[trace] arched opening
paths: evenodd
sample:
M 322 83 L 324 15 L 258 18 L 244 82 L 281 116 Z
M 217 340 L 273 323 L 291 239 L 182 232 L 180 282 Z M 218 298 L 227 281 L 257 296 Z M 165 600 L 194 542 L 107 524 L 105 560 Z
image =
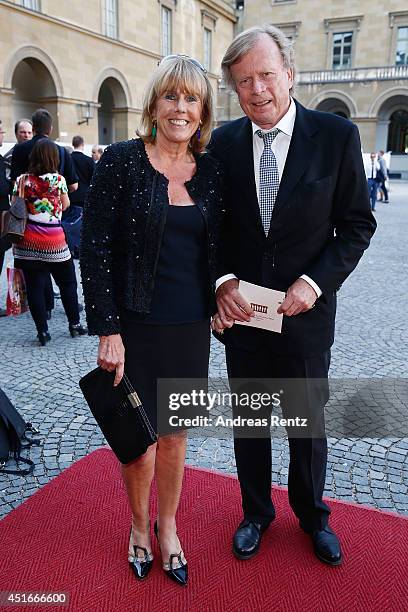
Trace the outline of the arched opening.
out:
M 329 98 L 322 101 L 317 105 L 316 110 L 318 110 L 335 114 L 347 119 L 350 119 L 350 112 L 348 107 L 343 101 L 336 98 Z
M 377 134 L 377 138 L 378 148 L 390 151 L 395 155 L 403 155 L 408 153 L 408 96 L 399 94 L 391 96 L 382 103 L 378 111 Z
M 397 154 L 408 154 L 408 110 L 400 109 L 392 113 L 390 120 L 388 134 L 387 150 Z
M 48 69 L 42 62 L 37 59 L 28 57 L 18 63 L 13 73 L 12 80 L 12 87 L 15 92 L 12 101 L 13 117 L 13 121 L 26 117 L 30 118 L 34 111 L 40 107 L 45 108 L 50 112 L 53 118 L 54 131 L 53 134 L 58 137 L 57 93 L 55 83 L 51 74 Z
M 107 77 L 100 86 L 98 97 L 99 108 L 98 111 L 98 132 L 99 144 L 106 145 L 116 141 L 126 140 L 128 132 L 127 126 L 128 116 L 128 108 L 125 91 L 119 81 L 113 77 Z

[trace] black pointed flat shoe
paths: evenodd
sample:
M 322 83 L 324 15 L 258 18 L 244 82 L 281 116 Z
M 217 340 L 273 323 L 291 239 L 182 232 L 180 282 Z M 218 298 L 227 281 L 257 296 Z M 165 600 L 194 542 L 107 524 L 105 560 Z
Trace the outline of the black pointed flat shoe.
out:
M 133 531 L 131 526 L 129 546 L 128 557 L 129 564 L 135 575 L 138 580 L 142 580 L 147 577 L 152 567 L 153 563 L 153 557 L 152 552 L 149 552 L 148 549 L 134 544 L 133 537 Z M 137 551 L 143 551 L 144 557 L 138 556 Z
M 172 580 L 178 584 L 182 586 L 186 586 L 188 581 L 188 566 L 182 550 L 176 554 L 171 554 L 167 563 L 163 561 L 163 570 L 168 577 Z M 154 525 L 154 532 L 156 536 L 158 542 L 160 547 L 160 543 L 158 535 L 158 530 L 157 519 Z M 177 558 L 177 564 L 175 567 L 172 560 Z
M 88 334 L 88 330 L 80 324 L 71 325 L 70 323 L 69 328 L 70 334 L 72 338 Z
M 51 337 L 49 333 L 47 332 L 39 332 L 37 336 L 38 339 L 41 345 L 41 346 L 45 346 L 51 339 Z

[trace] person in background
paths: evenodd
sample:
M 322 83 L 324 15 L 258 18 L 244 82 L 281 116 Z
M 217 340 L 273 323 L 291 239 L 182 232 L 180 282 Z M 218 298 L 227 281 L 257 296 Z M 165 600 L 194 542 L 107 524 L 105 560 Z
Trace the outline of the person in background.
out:
M 83 153 L 84 147 L 84 140 L 79 134 L 72 139 L 73 150 L 71 157 L 78 179 L 78 189 L 72 193 L 70 198 L 71 204 L 69 208 L 63 213 L 62 222 L 66 235 L 69 248 L 73 257 L 79 259 L 80 241 L 80 235 L 82 224 L 82 214 L 85 198 L 91 181 L 95 166 L 93 159 Z
M 7 169 L 5 161 L 2 155 L 0 155 L 0 213 L 9 209 L 9 195 L 10 185 L 6 175 L 6 171 Z M 4 239 L 0 239 L 0 276 L 2 271 L 5 253 L 11 245 Z M 2 146 L 4 138 L 5 132 L 3 129 L 1 119 L 0 122 L 0 147 Z M 0 308 L 0 317 L 6 316 L 7 313 L 5 309 Z
M 32 139 L 33 135 L 32 123 L 31 120 L 23 118 L 19 120 L 15 123 L 14 130 L 16 139 L 16 143 L 19 144 Z M 4 158 L 7 166 L 7 178 L 10 178 L 11 166 L 12 155 L 15 147 L 15 145 L 5 154 Z
M 378 153 L 378 162 L 380 167 L 381 173 L 379 187 L 382 193 L 381 198 L 385 203 L 389 203 L 389 199 L 388 192 L 387 188 L 385 184 L 388 178 L 388 169 L 384 157 L 384 151 L 381 149 Z
M 24 271 L 29 308 L 37 329 L 37 337 L 42 347 L 51 340 L 47 323 L 45 290 L 51 273 L 60 290 L 62 303 L 68 320 L 70 336 L 74 337 L 87 334 L 87 330 L 80 323 L 75 269 L 61 223 L 62 211 L 69 206 L 68 190 L 65 179 L 57 170 L 60 162 L 58 146 L 48 138 L 42 138 L 37 141 L 30 155 L 28 173 L 18 176 L 14 186 L 12 202 L 21 189 L 26 203 L 28 215 L 26 228 L 23 239 L 13 245 L 15 267 Z
M 32 139 L 15 145 L 12 156 L 11 165 L 11 180 L 15 181 L 18 176 L 27 172 L 29 164 L 29 157 L 34 147 L 39 140 L 45 138 L 50 138 L 53 128 L 51 114 L 45 109 L 40 108 L 36 110 L 32 116 L 32 123 L 34 135 Z M 59 162 L 58 170 L 64 177 L 70 194 L 78 188 L 78 179 L 70 156 L 62 146 L 58 146 Z M 45 285 L 47 312 L 48 321 L 51 317 L 51 312 L 54 307 L 54 293 L 52 285 L 51 276 Z
M 94 162 L 98 162 L 100 159 L 104 151 L 105 150 L 101 147 L 97 145 L 93 145 L 92 150 L 92 160 L 93 158 Z
M 32 139 L 33 135 L 32 121 L 29 119 L 22 119 L 15 123 L 15 132 L 17 143 L 20 143 Z
M 371 151 L 370 155 L 370 159 L 364 163 L 364 167 L 367 181 L 370 202 L 371 204 L 371 209 L 373 212 L 376 210 L 377 194 L 382 175 L 379 162 L 378 162 L 376 153 Z
M 89 156 L 84 154 L 84 140 L 82 136 L 78 135 L 73 137 L 72 141 L 73 151 L 71 158 L 75 168 L 78 179 L 78 188 L 70 197 L 71 207 L 74 205 L 83 208 L 85 200 L 93 174 L 95 167 L 95 161 Z
M 50 138 L 53 128 L 51 114 L 45 109 L 40 108 L 34 112 L 32 119 L 33 131 L 34 135 L 32 139 L 15 145 L 12 156 L 11 167 L 11 180 L 15 181 L 17 177 L 26 172 L 27 172 L 29 163 L 29 156 L 36 143 L 43 138 Z M 75 171 L 71 157 L 62 146 L 58 146 L 59 160 L 59 165 L 58 170 L 65 178 L 69 193 L 74 192 L 78 187 L 78 178 Z

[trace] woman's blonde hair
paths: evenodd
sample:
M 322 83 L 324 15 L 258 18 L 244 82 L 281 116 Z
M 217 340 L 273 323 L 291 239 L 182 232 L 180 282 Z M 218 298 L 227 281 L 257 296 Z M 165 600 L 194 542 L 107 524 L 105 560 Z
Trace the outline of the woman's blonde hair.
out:
M 137 133 L 146 143 L 153 143 L 155 139 L 152 134 L 154 124 L 153 115 L 155 106 L 158 99 L 165 92 L 171 92 L 179 90 L 187 94 L 199 96 L 202 106 L 202 110 L 199 140 L 195 132 L 190 141 L 190 147 L 194 153 L 200 153 L 204 151 L 210 139 L 213 122 L 213 91 L 206 73 L 199 63 L 187 56 L 175 55 L 163 59 L 149 82 L 144 95 L 143 106 L 140 128 Z

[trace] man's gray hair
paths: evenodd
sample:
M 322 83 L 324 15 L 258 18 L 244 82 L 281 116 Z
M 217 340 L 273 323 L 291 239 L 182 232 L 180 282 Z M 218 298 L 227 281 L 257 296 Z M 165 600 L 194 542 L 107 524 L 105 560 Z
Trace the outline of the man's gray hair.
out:
M 256 26 L 249 28 L 238 35 L 229 46 L 225 54 L 221 64 L 222 72 L 224 80 L 227 86 L 235 91 L 235 84 L 231 74 L 230 67 L 235 63 L 241 60 L 257 43 L 262 35 L 265 34 L 271 37 L 278 47 L 282 58 L 284 68 L 292 70 L 294 80 L 295 79 L 296 69 L 295 65 L 293 45 L 290 39 L 286 37 L 282 31 L 273 25 L 265 24 L 267 25 Z M 293 93 L 294 85 L 289 92 Z

